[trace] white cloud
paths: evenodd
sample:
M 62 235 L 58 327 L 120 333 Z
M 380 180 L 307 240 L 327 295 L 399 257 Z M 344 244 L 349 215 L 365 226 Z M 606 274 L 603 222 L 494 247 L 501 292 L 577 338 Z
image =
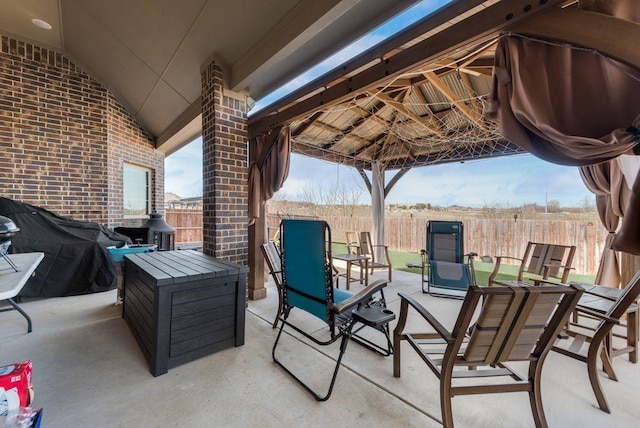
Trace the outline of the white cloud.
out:
M 165 158 L 165 191 L 174 193 L 182 197 L 202 196 L 202 183 L 203 179 L 202 168 L 202 141 L 199 137 L 198 139 L 169 156 Z

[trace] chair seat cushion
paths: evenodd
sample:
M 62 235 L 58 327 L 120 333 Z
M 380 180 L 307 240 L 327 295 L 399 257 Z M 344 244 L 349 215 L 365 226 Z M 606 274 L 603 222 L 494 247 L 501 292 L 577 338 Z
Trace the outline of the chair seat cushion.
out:
M 334 303 L 338 304 L 347 299 L 351 297 L 352 297 L 353 293 L 343 290 L 335 288 L 334 289 Z

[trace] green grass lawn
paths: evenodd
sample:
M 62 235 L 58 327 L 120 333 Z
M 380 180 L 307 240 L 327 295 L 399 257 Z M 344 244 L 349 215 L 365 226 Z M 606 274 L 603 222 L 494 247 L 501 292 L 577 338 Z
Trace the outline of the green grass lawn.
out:
M 406 263 L 415 263 L 420 264 L 421 260 L 420 255 L 416 253 L 402 252 L 389 250 L 389 254 L 393 268 L 392 269 L 419 274 L 422 272 L 419 268 L 407 268 Z M 494 268 L 494 264 L 482 262 L 478 260 L 474 260 L 474 267 L 476 279 L 478 285 L 487 285 L 488 278 Z M 512 265 L 501 264 L 500 273 L 497 275 L 497 279 L 512 280 L 516 278 L 518 270 L 518 266 Z M 595 275 L 586 275 L 573 273 L 569 275 L 569 281 L 575 281 L 593 284 L 595 279 Z M 334 254 L 346 253 L 346 248 L 343 244 L 332 243 L 332 250 Z

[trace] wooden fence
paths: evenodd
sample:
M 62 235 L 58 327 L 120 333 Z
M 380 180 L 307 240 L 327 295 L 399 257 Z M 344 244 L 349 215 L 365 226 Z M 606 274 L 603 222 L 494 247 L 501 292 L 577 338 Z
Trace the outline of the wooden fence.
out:
M 187 209 L 168 209 L 165 213 L 165 221 L 170 225 L 176 229 L 176 235 L 175 240 L 176 244 L 198 244 L 203 242 L 203 213 L 201 208 L 197 209 Z
M 574 220 L 534 220 L 484 219 L 464 219 L 464 247 L 466 251 L 494 257 L 498 255 L 521 257 L 524 253 L 528 241 L 573 245 L 577 248 L 574 262 L 575 272 L 593 275 L 597 272 L 599 262 L 607 232 L 599 222 Z M 426 219 L 417 217 L 413 218 L 402 216 L 386 216 L 385 221 L 385 244 L 393 250 L 418 253 L 425 246 L 426 238 Z M 202 211 L 198 209 L 170 209 L 165 212 L 166 221 L 176 229 L 176 244 L 202 243 Z M 336 217 L 325 217 L 331 227 L 334 242 L 344 242 L 344 231 L 371 231 L 371 218 L 367 216 L 357 217 Z M 270 238 L 274 234 L 280 221 L 279 217 L 272 215 L 267 218 Z
M 577 247 L 574 261 L 575 273 L 596 275 L 607 232 L 600 222 L 571 220 L 552 220 L 464 219 L 464 248 L 466 252 L 475 252 L 479 255 L 522 257 L 528 241 L 572 245 Z M 426 246 L 426 219 L 402 217 L 385 217 L 385 243 L 392 250 L 408 252 L 418 252 Z M 334 242 L 345 242 L 344 231 L 371 231 L 371 217 L 364 217 L 328 217 L 324 218 L 332 227 L 332 238 Z M 271 216 L 267 219 L 271 231 L 279 222 L 279 217 Z

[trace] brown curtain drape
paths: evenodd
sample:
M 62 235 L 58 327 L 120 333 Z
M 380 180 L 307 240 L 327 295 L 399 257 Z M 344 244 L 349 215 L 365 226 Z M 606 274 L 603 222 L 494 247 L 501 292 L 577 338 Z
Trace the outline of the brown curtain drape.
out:
M 596 206 L 602 223 L 609 233 L 605 242 L 596 278 L 594 283 L 616 288 L 620 286 L 620 262 L 617 252 L 611 248 L 615 233 L 619 223 L 619 219 L 623 217 L 628 205 L 630 192 L 618 163 L 615 159 L 604 163 L 580 167 L 580 173 L 583 181 L 589 190 L 596 194 Z
M 577 166 L 593 165 L 608 161 L 624 153 L 630 154 L 640 140 L 640 72 L 589 51 L 576 49 L 551 42 L 544 42 L 516 35 L 502 37 L 496 49 L 491 112 L 499 119 L 502 136 L 536 156 L 553 163 Z M 640 15 L 640 2 L 621 0 L 617 2 L 580 1 L 580 6 L 634 21 Z M 640 230 L 633 230 L 628 223 L 637 222 L 629 213 L 633 212 L 640 214 L 640 194 L 636 198 L 630 198 L 630 211 L 624 217 L 618 235 L 637 233 L 626 239 L 620 236 L 614 241 L 624 243 L 625 251 L 640 255 Z M 592 186 L 597 190 L 599 206 L 603 209 L 601 216 L 608 230 L 615 229 L 613 215 L 622 202 L 616 199 L 620 195 L 605 191 L 609 184 Z M 604 169 L 593 169 L 582 175 L 606 175 Z M 637 179 L 635 187 L 640 192 L 640 183 Z M 606 201 L 607 193 L 611 199 Z
M 266 150 L 265 154 L 257 161 L 252 163 L 249 168 L 249 224 L 252 225 L 259 216 L 260 206 L 268 200 L 282 187 L 289 173 L 291 142 L 290 127 L 285 127 L 273 135 L 267 134 L 256 137 L 257 141 L 257 146 L 261 151 Z

